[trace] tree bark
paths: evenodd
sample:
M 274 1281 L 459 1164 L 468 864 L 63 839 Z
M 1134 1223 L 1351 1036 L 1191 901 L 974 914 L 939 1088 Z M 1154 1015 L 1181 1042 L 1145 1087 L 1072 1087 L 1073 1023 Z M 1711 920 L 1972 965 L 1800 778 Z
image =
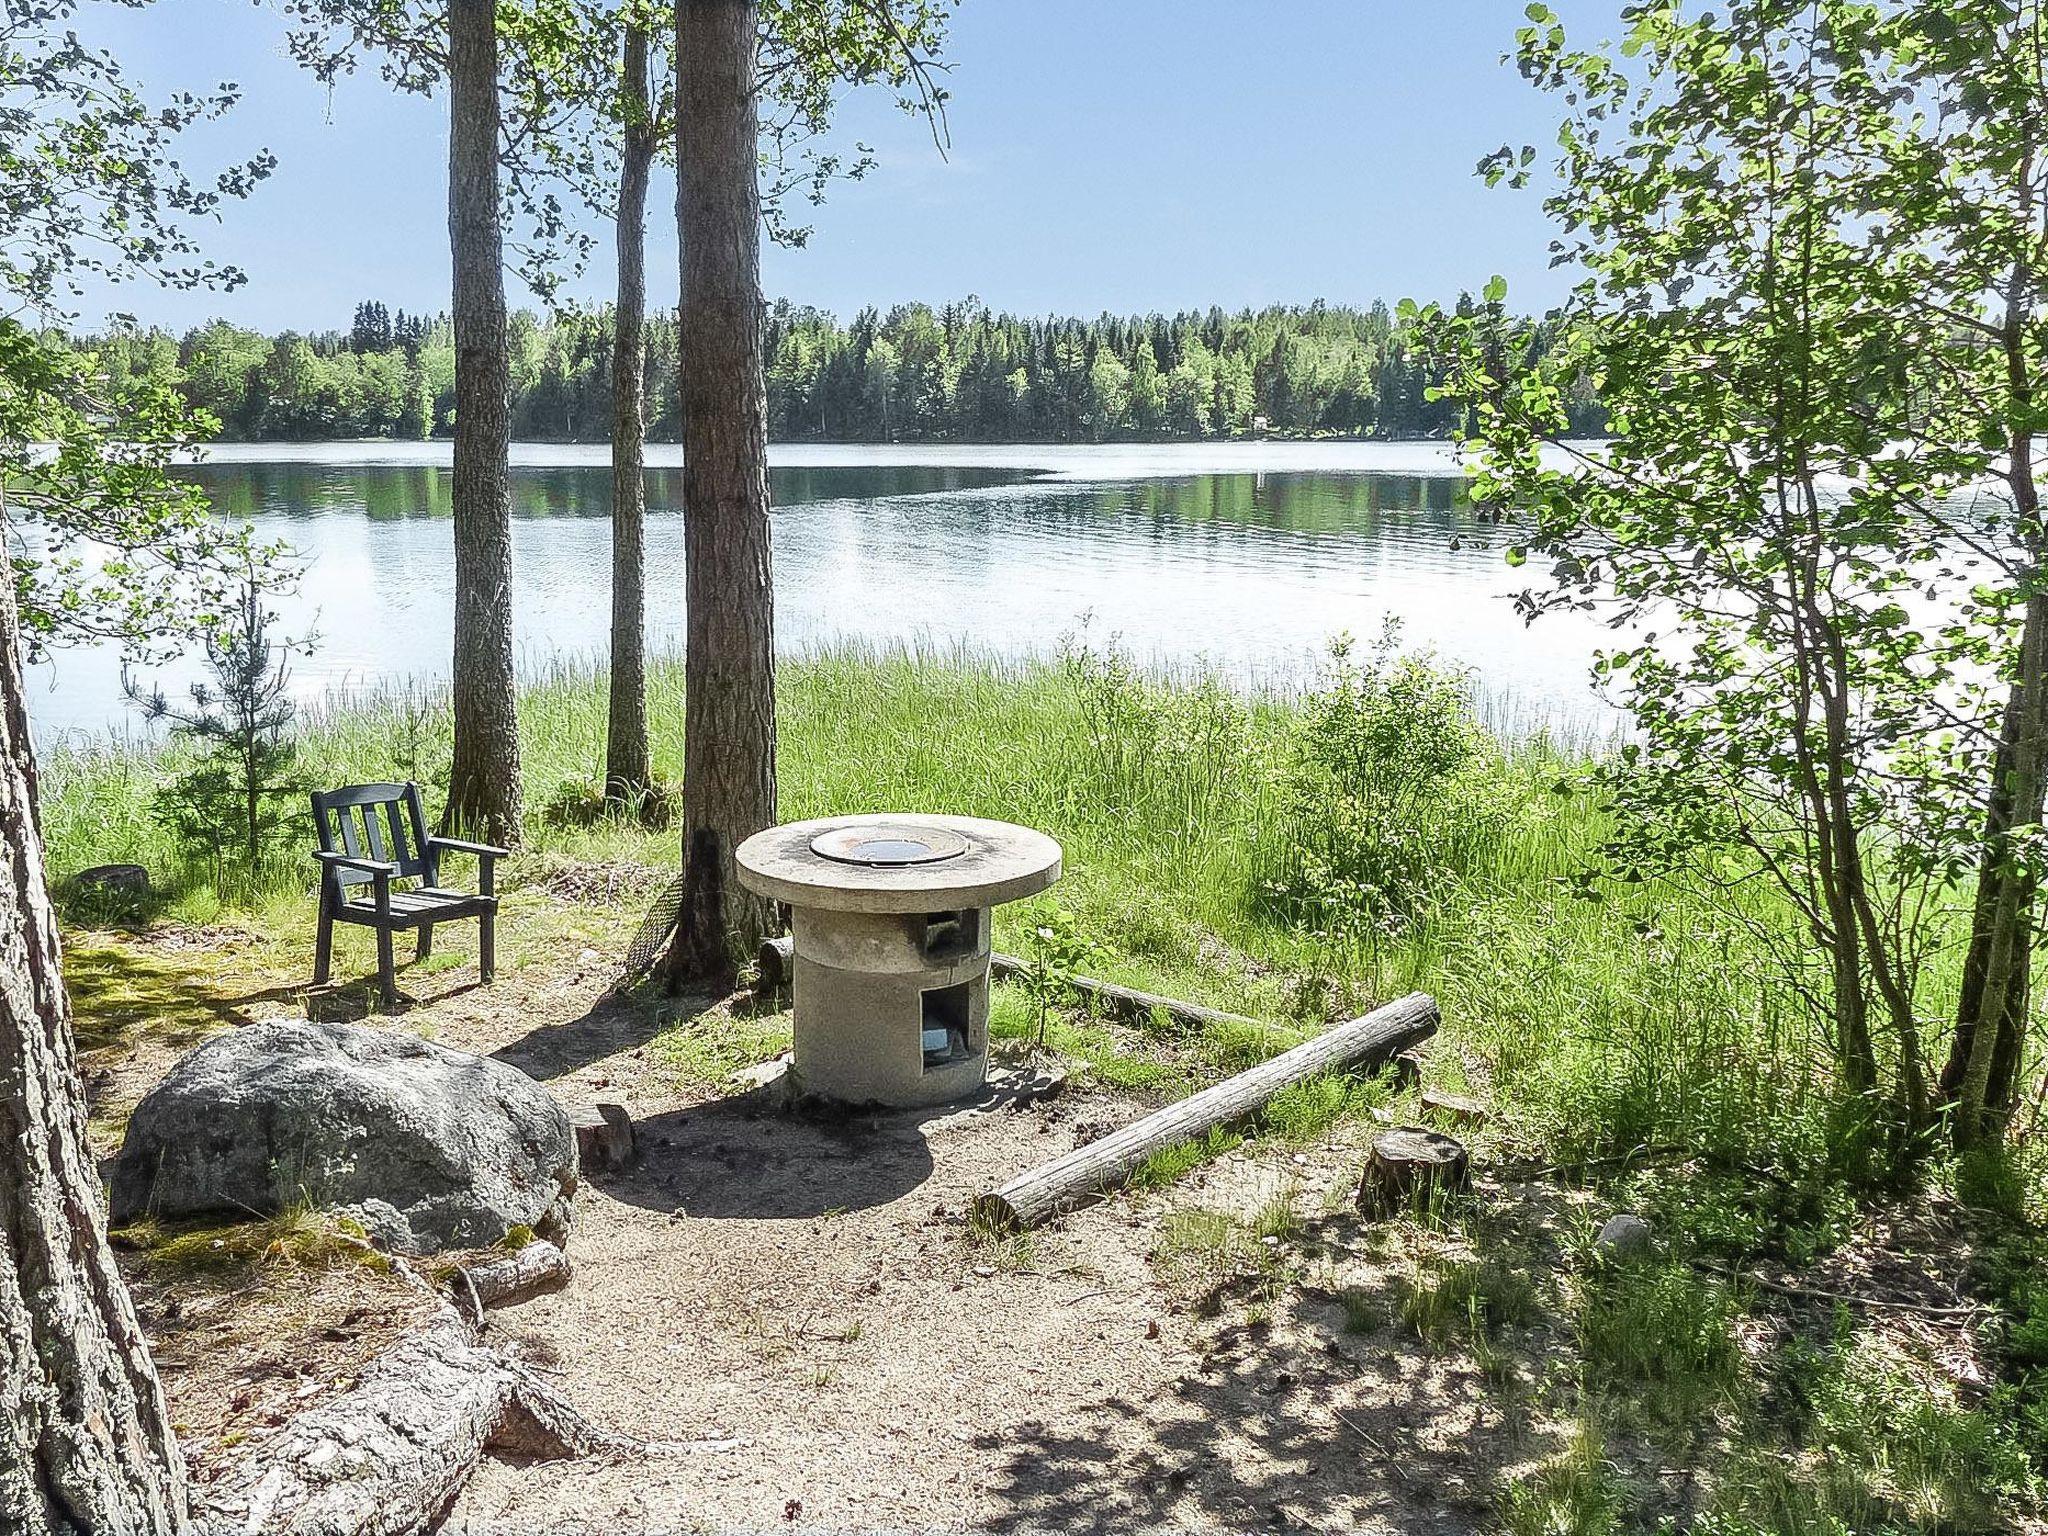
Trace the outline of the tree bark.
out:
M 500 223 L 498 51 L 493 0 L 450 0 L 448 74 L 450 98 L 449 209 L 456 372 L 453 485 L 454 553 L 453 759 L 445 822 L 449 827 L 507 847 L 520 840 L 521 791 L 512 644 L 509 455 L 509 362 Z
M 622 93 L 629 120 L 625 125 L 617 218 L 617 295 L 612 370 L 613 559 L 610 669 L 605 782 L 606 798 L 627 801 L 650 784 L 645 685 L 644 628 L 644 524 L 645 208 L 656 137 L 649 96 L 647 31 L 636 24 L 626 30 L 622 62 Z
M 89 1149 L 56 926 L 43 865 L 36 770 L 26 714 L 14 589 L 0 583 L 0 828 L 6 868 L 0 876 L 0 1531 L 30 1533 L 169 1533 L 185 1528 L 187 1501 L 183 1467 L 150 1353 L 106 1240 L 99 1176 Z
M 510 1354 L 478 1345 L 476 1324 L 444 1303 L 432 1318 L 370 1364 L 354 1388 L 294 1416 L 207 1498 L 214 1517 L 209 1529 L 251 1536 L 412 1536 L 435 1527 L 486 1452 L 496 1451 L 525 1460 L 565 1460 L 604 1451 L 629 1452 L 634 1444 L 593 1425 Z
M 2007 279 L 2000 348 L 2010 403 L 2006 474 L 2014 523 L 2026 539 L 2026 598 L 2019 655 L 1985 798 L 1985 828 L 1954 1042 L 1940 1085 L 1953 1105 L 1952 1136 L 1958 1151 L 2002 1140 L 2018 1099 L 2031 994 L 2032 955 L 2038 922 L 2038 876 L 2023 843 L 2041 827 L 2048 800 L 2048 597 L 2036 590 L 2048 558 L 2048 538 L 2041 530 L 2041 499 L 2033 468 L 2039 438 L 2032 426 L 2038 361 L 2033 344 L 2037 281 L 2032 261 L 2021 258 Z M 2033 194 L 2035 153 L 2030 142 L 2016 170 L 2022 226 L 2034 228 L 2048 218 Z
M 734 876 L 734 850 L 745 837 L 773 823 L 776 816 L 773 603 L 766 451 L 766 406 L 759 289 L 759 184 L 755 0 L 682 0 L 678 7 L 678 223 L 682 257 L 680 321 L 687 603 L 683 890 L 666 969 L 669 982 L 729 973 L 768 931 L 773 906 L 745 890 Z

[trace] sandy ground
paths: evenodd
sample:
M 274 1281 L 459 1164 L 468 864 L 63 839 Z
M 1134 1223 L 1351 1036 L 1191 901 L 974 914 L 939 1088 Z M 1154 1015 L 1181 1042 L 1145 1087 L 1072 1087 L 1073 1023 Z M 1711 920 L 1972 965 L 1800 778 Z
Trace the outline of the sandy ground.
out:
M 1252 1143 L 1156 1193 L 1125 1193 L 1007 1245 L 975 1239 L 964 1217 L 973 1195 L 1143 1112 L 1136 1099 L 1079 1087 L 1051 1100 L 826 1123 L 782 1114 L 770 1093 L 681 1073 L 654 1010 L 609 995 L 633 923 L 580 906 L 577 892 L 528 908 L 526 949 L 491 988 L 478 986 L 459 932 L 433 969 L 402 978 L 413 1006 L 377 1023 L 504 1058 L 544 1081 L 569 1105 L 620 1101 L 637 1122 L 641 1159 L 622 1173 L 586 1176 L 568 1249 L 577 1273 L 564 1291 L 490 1314 L 489 1325 L 594 1420 L 647 1443 L 644 1454 L 541 1466 L 487 1461 L 450 1510 L 444 1528 L 464 1536 L 794 1529 L 1109 1533 L 1150 1528 L 1460 1533 L 1494 1529 L 1498 1487 L 1560 1451 L 1545 1375 L 1573 1360 L 1568 1334 L 1541 1313 L 1480 1354 L 1466 1338 L 1432 1347 L 1396 1319 L 1401 1286 L 1433 1255 L 1471 1255 L 1473 1231 L 1361 1219 L 1350 1206 L 1370 1121 L 1307 1148 Z M 405 1321 L 405 1309 L 361 1271 L 291 1276 L 196 1292 L 139 1285 L 142 1306 L 200 1485 L 299 1406 L 342 1388 Z M 118 1029 L 85 1053 L 99 1148 L 111 1153 L 127 1108 L 204 1030 L 304 1009 L 258 938 L 174 931 L 121 941 L 120 965 L 154 965 L 197 945 L 223 992 L 169 1034 Z M 1487 1251 L 1515 1256 L 1540 1286 L 1567 1236 L 1603 1214 L 1549 1185 L 1505 1185 L 1480 1178 Z M 682 1027 L 716 1043 L 759 1037 L 714 998 L 684 999 Z M 1203 1210 L 1236 1219 L 1227 1253 L 1193 1251 L 1175 1238 Z M 1633 1473 L 1682 1511 L 1693 1473 L 1650 1461 Z M 1267 1243 L 1243 1226 L 1278 1196 L 1297 1221 Z
M 970 1235 L 964 1214 L 973 1195 L 1143 1112 L 1137 1100 L 1076 1088 L 1051 1101 L 820 1123 L 780 1114 L 767 1093 L 691 1087 L 663 1064 L 650 1012 L 607 995 L 630 924 L 613 924 L 618 941 L 567 939 L 482 989 L 467 964 L 404 979 L 413 1006 L 385 1024 L 505 1058 L 547 1082 L 567 1104 L 622 1101 L 637 1121 L 641 1159 L 624 1173 L 588 1177 L 577 1198 L 570 1287 L 489 1319 L 593 1419 L 650 1443 L 645 1456 L 541 1467 L 489 1462 L 451 1510 L 446 1529 L 470 1536 L 581 1530 L 942 1529 L 1117 1531 L 1139 1526 L 1461 1532 L 1481 1527 L 1500 1466 L 1547 1453 L 1547 1436 L 1493 1408 L 1469 1359 L 1418 1352 L 1411 1338 L 1346 1334 L 1340 1288 L 1385 1288 L 1405 1259 L 1384 1255 L 1348 1207 L 1364 1131 L 1305 1153 L 1245 1150 L 1195 1173 L 1166 1194 L 1127 1195 L 1077 1214 L 1025 1241 L 993 1246 Z M 388 1333 L 368 1326 L 360 1277 L 325 1276 L 245 1289 L 205 1303 L 229 1322 L 199 1322 L 153 1298 L 144 1305 L 202 1486 L 234 1448 L 266 1434 L 287 1410 L 346 1384 Z M 1247 1218 L 1283 1188 L 1306 1224 L 1255 1280 L 1241 1261 L 1162 1258 L 1162 1223 L 1190 1205 Z M 102 1151 L 112 1152 L 124 1113 L 190 1041 L 133 1040 L 89 1054 Z M 298 998 L 251 975 L 221 1022 L 299 1014 Z M 169 934 L 141 942 L 144 957 L 195 942 L 235 962 L 233 936 Z M 689 1028 L 720 1029 L 717 1008 Z

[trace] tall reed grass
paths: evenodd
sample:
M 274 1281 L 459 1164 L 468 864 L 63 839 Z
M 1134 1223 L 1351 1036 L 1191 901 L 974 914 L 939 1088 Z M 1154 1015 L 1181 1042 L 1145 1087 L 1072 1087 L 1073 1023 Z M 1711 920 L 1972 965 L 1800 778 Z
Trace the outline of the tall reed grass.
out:
M 1768 959 L 1714 903 L 1669 890 L 1616 889 L 1588 902 L 1572 889 L 1608 829 L 1583 771 L 1587 745 L 1494 734 L 1464 708 L 1453 722 L 1375 718 L 1374 731 L 1457 729 L 1467 745 L 1453 776 L 1406 790 L 1385 830 L 1403 839 L 1398 903 L 1365 901 L 1351 918 L 1298 898 L 1303 856 L 1352 794 L 1316 757 L 1318 695 L 1241 694 L 1213 675 L 1139 671 L 1112 650 L 1076 645 L 1054 660 L 1004 660 L 964 649 L 843 644 L 785 665 L 779 683 L 781 813 L 786 819 L 880 809 L 982 815 L 1041 826 L 1066 846 L 1068 876 L 1055 893 L 1129 981 L 1262 1016 L 1315 1023 L 1417 987 L 1436 992 L 1448 1017 L 1451 1069 L 1491 1078 L 1520 1133 L 1559 1156 L 1595 1156 L 1674 1139 L 1789 1165 L 1822 1149 L 1829 1085 L 1821 1047 L 1782 1005 Z M 216 914 L 210 882 L 180 881 L 189 859 L 150 814 L 150 795 L 186 747 L 132 740 L 57 752 L 46 766 L 43 822 L 54 872 L 115 860 L 144 863 L 193 919 Z M 526 683 L 520 702 L 529 845 L 586 858 L 673 864 L 673 836 L 622 818 L 577 825 L 546 810 L 596 783 L 603 755 L 605 680 L 590 666 L 564 662 Z M 308 711 L 297 741 L 309 785 L 392 778 L 444 784 L 450 751 L 444 696 L 413 688 Z M 680 775 L 683 673 L 672 658 L 649 669 L 649 709 L 657 774 Z M 288 849 L 269 900 L 306 902 L 311 868 Z M 997 941 L 1016 948 L 1029 907 L 1000 912 Z

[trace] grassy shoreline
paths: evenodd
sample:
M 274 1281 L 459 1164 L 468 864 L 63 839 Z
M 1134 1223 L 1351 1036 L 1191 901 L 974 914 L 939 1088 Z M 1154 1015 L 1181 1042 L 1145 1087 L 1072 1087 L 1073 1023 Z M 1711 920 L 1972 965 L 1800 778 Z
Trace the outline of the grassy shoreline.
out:
M 1112 650 L 1071 650 L 1056 660 L 1000 660 L 969 652 L 843 647 L 785 665 L 779 686 L 781 813 L 787 819 L 883 808 L 992 816 L 1042 827 L 1065 845 L 1068 875 L 1050 896 L 1103 951 L 1100 967 L 1119 980 L 1306 1027 L 1420 987 L 1438 993 L 1473 1070 L 1517 1101 L 1530 1139 L 1557 1156 L 1601 1156 L 1673 1139 L 1772 1161 L 1818 1143 L 1826 1082 L 1778 1036 L 1785 1026 L 1747 937 L 1705 903 L 1638 889 L 1587 903 L 1567 888 L 1601 842 L 1605 818 L 1583 779 L 1584 751 L 1535 736 L 1507 743 L 1470 720 L 1417 718 L 1416 734 L 1464 732 L 1456 770 L 1386 793 L 1410 847 L 1393 847 L 1400 900 L 1331 909 L 1289 900 L 1285 890 L 1324 814 L 1302 774 L 1307 700 L 1275 694 L 1240 696 L 1212 677 L 1143 674 Z M 56 752 L 45 767 L 44 832 L 54 875 L 117 859 L 147 865 L 176 916 L 211 922 L 223 907 L 210 878 L 151 816 L 151 798 L 187 748 L 129 740 Z M 602 757 L 605 703 L 601 672 L 567 665 L 521 691 L 528 853 L 670 867 L 673 835 L 626 819 L 589 817 Z M 390 777 L 444 783 L 450 746 L 443 698 L 409 691 L 309 713 L 297 732 L 300 778 L 312 785 Z M 310 862 L 289 826 L 254 905 L 274 923 L 309 923 Z M 656 775 L 679 774 L 682 667 L 664 659 L 648 675 Z M 998 912 L 998 941 L 1015 949 L 1045 903 Z
M 1101 1086 L 1158 1100 L 1245 1065 L 1327 1022 L 1417 987 L 1437 994 L 1447 1021 L 1428 1068 L 1433 1085 L 1470 1089 L 1493 1110 L 1480 1135 L 1495 1193 L 1410 1234 L 1422 1253 L 1399 1318 L 1431 1350 L 1470 1350 L 1506 1404 L 1576 1426 L 1572 1450 L 1502 1490 L 1495 1513 L 1508 1532 L 1617 1532 L 1650 1507 L 1640 1465 L 1697 1466 L 1718 1533 L 2009 1530 L 2000 1510 L 2039 1507 L 2038 1459 L 2048 1456 L 2048 1379 L 2021 1345 L 2008 1383 L 1969 1390 L 1883 1312 L 1781 1315 L 1743 1278 L 1759 1265 L 1790 1274 L 1962 1243 L 2006 1314 L 1959 1346 L 1996 1355 L 2002 1338 L 2048 1338 L 2048 1288 L 2032 1283 L 2038 1242 L 1960 1211 L 1940 1170 L 1906 1198 L 1856 1191 L 1828 1157 L 1832 1089 L 1822 1049 L 1787 1008 L 1753 932 L 1707 896 L 1639 887 L 1573 892 L 1608 828 L 1581 751 L 1536 737 L 1505 742 L 1476 722 L 1455 678 L 1375 661 L 1299 696 L 1241 696 L 1211 677 L 1147 675 L 1112 651 L 1071 649 L 1054 661 L 999 661 L 967 653 L 840 648 L 786 665 L 780 680 L 781 813 L 789 818 L 883 808 L 988 815 L 1041 826 L 1064 843 L 1068 875 L 1049 897 L 998 911 L 997 943 L 1028 951 L 1030 927 L 1060 910 L 1097 949 L 1090 971 L 1274 1022 L 1263 1038 L 1189 1037 L 1069 1015 L 1054 1020 L 1048 1043 Z M 301 974 L 312 931 L 311 864 L 292 835 L 260 889 L 227 903 L 151 816 L 151 797 L 187 748 L 131 741 L 54 754 L 44 773 L 44 829 L 57 879 L 89 863 L 135 860 L 164 886 L 162 916 L 263 937 L 222 962 L 200 945 L 178 970 L 150 971 L 89 930 L 67 958 L 85 1044 L 112 1050 L 127 1028 L 219 1027 L 191 987 L 224 964 L 242 989 Z M 546 968 L 633 919 L 631 900 L 563 895 L 563 879 L 624 868 L 645 890 L 676 860 L 673 832 L 592 812 L 606 713 L 602 674 L 567 666 L 521 693 L 528 841 L 507 872 L 510 967 Z M 299 730 L 300 774 L 314 784 L 389 777 L 444 781 L 450 743 L 441 699 L 400 694 L 311 715 Z M 1620 1267 L 1592 1251 L 1591 1229 L 1515 1233 L 1488 1211 L 1548 1178 L 1581 1187 L 1576 1223 L 1617 1208 L 1644 1213 L 1661 1235 L 1655 1261 Z M 663 1068 L 712 1084 L 781 1047 L 787 1019 L 720 1015 L 668 1021 L 650 1044 Z M 1174 1262 L 1227 1271 L 1248 1252 L 1260 1287 L 1281 1286 L 1302 1236 L 1197 1211 L 1170 1219 Z M 1279 1147 L 1369 1130 L 1387 1089 L 1324 1084 L 1252 1134 Z M 682 668 L 664 660 L 648 678 L 658 773 L 679 767 Z M 1567 1351 L 1531 1377 L 1501 1364 L 1509 1341 L 1558 1336 Z M 1000 989 L 994 1027 L 1016 1037 L 1036 1024 L 1021 991 Z M 1203 1160 L 1195 1154 L 1148 1170 L 1142 1185 L 1164 1191 Z M 1356 1297 L 1360 1331 L 1385 1333 L 1384 1302 Z

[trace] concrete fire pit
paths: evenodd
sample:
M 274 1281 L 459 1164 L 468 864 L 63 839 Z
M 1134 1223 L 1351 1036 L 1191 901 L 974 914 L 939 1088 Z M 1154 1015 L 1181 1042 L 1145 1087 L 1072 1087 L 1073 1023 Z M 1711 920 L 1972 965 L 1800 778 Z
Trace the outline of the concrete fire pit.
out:
M 865 815 L 800 822 L 769 829 L 747 839 L 736 852 L 742 880 L 749 888 L 793 908 L 794 1075 L 799 1092 L 851 1103 L 910 1107 L 942 1103 L 973 1093 L 984 1081 L 987 1063 L 991 908 L 1044 890 L 1060 878 L 1062 854 L 1057 842 L 1036 831 L 1002 822 L 954 816 Z

